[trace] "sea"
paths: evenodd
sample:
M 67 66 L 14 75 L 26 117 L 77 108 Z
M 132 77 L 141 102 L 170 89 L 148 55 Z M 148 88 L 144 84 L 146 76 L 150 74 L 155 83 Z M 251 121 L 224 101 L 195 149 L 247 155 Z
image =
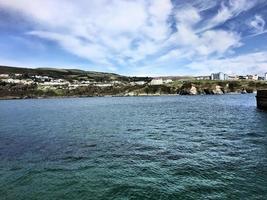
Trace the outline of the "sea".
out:
M 255 199 L 267 200 L 267 113 L 256 108 L 255 94 L 238 94 L 232 95 L 172 96 L 134 97 L 101 97 L 44 99 L 6 100 L 0 101 L 0 200 L 52 200 L 56 199 L 73 200 L 87 199 L 138 200 L 149 199 L 153 200 L 226 199 L 236 200 Z

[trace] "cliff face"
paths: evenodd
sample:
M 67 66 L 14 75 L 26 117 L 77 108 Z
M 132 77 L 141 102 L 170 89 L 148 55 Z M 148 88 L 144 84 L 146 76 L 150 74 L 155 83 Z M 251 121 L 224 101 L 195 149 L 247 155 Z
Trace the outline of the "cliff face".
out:
M 191 88 L 186 89 L 182 89 L 182 91 L 178 94 L 185 95 L 187 94 L 192 95 L 220 95 L 228 92 L 227 91 L 225 88 L 224 88 L 218 85 L 213 85 L 210 87 L 204 87 L 200 86 L 192 85 Z
M 267 89 L 267 82 L 263 81 L 190 81 L 192 82 L 187 82 L 183 83 L 180 87 L 177 87 L 178 94 L 183 95 L 219 95 L 229 93 L 242 93 L 242 94 L 255 92 L 259 89 Z

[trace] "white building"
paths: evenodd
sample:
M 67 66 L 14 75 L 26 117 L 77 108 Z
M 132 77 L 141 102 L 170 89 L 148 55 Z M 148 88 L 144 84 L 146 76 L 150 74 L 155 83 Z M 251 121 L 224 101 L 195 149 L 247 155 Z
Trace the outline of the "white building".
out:
M 155 78 L 151 80 L 150 85 L 162 85 L 163 83 L 163 79 L 161 78 Z
M 154 80 L 153 78 L 149 84 L 152 85 L 158 85 L 167 84 L 173 82 L 171 79 L 156 78 L 154 78 Z
M 228 78 L 228 80 L 239 80 L 239 77 L 236 75 L 229 75 Z
M 7 79 L 3 79 L 1 80 L 7 83 L 21 84 L 28 85 L 35 83 L 34 82 L 34 81 L 30 79 L 25 79 L 19 80 L 21 79 L 14 79 L 11 78 Z
M 196 76 L 196 80 L 211 80 L 211 76 L 198 76 L 197 78 Z
M 163 83 L 168 84 L 168 83 L 172 83 L 173 81 L 171 79 L 170 79 L 163 80 Z
M 266 71 L 264 78 L 264 80 L 267 80 L 267 73 Z
M 45 86 L 58 86 L 69 85 L 69 82 L 44 82 L 42 83 L 38 83 L 38 85 Z
M 249 81 L 250 80 L 258 80 L 259 78 L 260 77 L 256 74 L 257 75 L 247 75 Z
M 136 81 L 132 83 L 134 83 L 134 85 L 145 85 L 147 83 L 144 81 Z
M 99 84 L 95 84 L 95 86 L 102 87 L 109 87 L 113 85 L 114 84 L 108 83 L 97 83 Z
M 217 73 L 212 73 L 211 76 L 211 80 L 228 80 L 228 75 L 221 72 Z
M 8 78 L 9 76 L 9 74 L 0 74 L 0 78 Z
M 122 84 L 122 82 L 120 81 L 112 81 L 111 83 L 114 85 Z

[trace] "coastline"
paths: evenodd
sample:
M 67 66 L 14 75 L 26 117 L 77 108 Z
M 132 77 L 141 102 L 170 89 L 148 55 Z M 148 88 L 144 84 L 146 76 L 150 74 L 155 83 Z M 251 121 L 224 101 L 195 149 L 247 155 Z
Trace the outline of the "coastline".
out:
M 187 95 L 181 94 L 147 94 L 129 95 L 107 95 L 89 96 L 84 95 L 76 96 L 47 96 L 29 97 L 10 96 L 4 97 L 0 97 L 0 101 L 9 100 L 27 100 L 32 99 L 36 100 L 41 99 L 61 99 L 80 98 L 93 98 L 97 97 L 101 98 L 114 97 L 150 97 L 169 96 L 215 96 L 234 95 L 238 95 L 255 94 L 256 96 L 256 93 L 250 93 L 232 92 L 228 92 L 230 93 L 218 94 L 194 94 L 196 95 L 188 94 Z

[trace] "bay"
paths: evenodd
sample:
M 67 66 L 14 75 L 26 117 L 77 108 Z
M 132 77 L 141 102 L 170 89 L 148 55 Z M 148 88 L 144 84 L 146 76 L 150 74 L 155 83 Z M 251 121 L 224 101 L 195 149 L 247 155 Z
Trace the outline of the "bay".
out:
M 130 97 L 75 98 L 59 99 L 18 100 L 0 101 L 0 199 L 132 199 L 267 199 L 267 113 L 256 109 L 255 94 L 244 95 L 184 96 Z

